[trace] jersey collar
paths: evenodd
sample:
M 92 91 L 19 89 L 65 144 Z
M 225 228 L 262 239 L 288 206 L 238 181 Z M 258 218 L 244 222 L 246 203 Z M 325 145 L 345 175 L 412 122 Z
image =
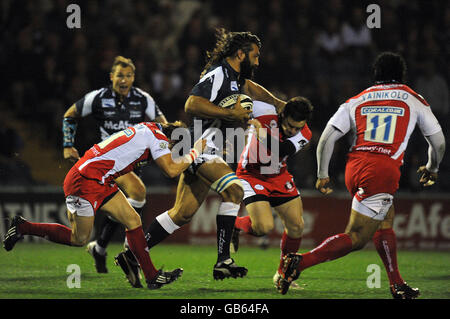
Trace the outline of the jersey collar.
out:
M 111 90 L 113 98 L 114 97 L 118 96 L 117 95 L 112 86 L 111 84 L 109 87 L 110 91 Z M 130 89 L 130 90 L 127 96 L 125 97 L 128 98 L 131 96 L 132 89 L 133 91 L 133 85 Z
M 229 64 L 226 60 L 227 59 L 223 59 L 222 61 L 222 65 L 228 70 L 229 73 L 230 71 L 230 75 L 234 75 L 234 77 L 238 78 L 240 74 L 240 73 L 234 70 Z

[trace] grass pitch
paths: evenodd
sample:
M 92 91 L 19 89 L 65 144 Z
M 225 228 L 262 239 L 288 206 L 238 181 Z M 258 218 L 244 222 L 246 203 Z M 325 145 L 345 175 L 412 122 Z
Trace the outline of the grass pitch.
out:
M 183 276 L 177 281 L 158 290 L 139 289 L 133 288 L 129 285 L 119 267 L 114 265 L 113 258 L 121 249 L 121 244 L 111 244 L 108 249 L 107 265 L 109 270 L 109 274 L 97 274 L 93 265 L 93 260 L 83 248 L 76 248 L 47 243 L 18 243 L 12 252 L 0 251 L 0 299 L 177 299 L 343 299 L 390 299 L 389 284 L 384 267 L 376 252 L 369 249 L 352 253 L 340 259 L 313 267 L 303 272 L 298 282 L 302 288 L 298 290 L 290 289 L 285 296 L 280 295 L 273 286 L 272 278 L 278 266 L 280 252 L 278 248 L 261 249 L 257 247 L 241 247 L 237 254 L 232 255 L 239 265 L 245 266 L 250 270 L 245 278 L 216 281 L 212 279 L 212 268 L 216 260 L 216 246 L 160 245 L 151 249 L 151 257 L 157 268 L 163 267 L 169 270 L 178 267 L 184 268 Z M 398 255 L 399 267 L 403 278 L 414 287 L 419 287 L 422 292 L 421 299 L 450 299 L 450 252 L 424 252 L 400 251 Z M 368 266 L 373 264 L 379 265 L 381 272 L 380 288 L 369 288 L 367 284 L 368 278 L 374 271 L 368 272 Z M 75 283 L 70 276 L 74 273 L 68 265 L 78 265 L 81 273 L 80 288 L 69 288 L 67 283 Z M 375 286 L 375 281 L 369 279 Z

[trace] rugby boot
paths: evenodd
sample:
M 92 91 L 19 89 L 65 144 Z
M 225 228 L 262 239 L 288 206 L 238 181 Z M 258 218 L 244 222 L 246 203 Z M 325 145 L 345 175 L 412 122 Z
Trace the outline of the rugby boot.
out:
M 215 280 L 222 280 L 226 278 L 233 277 L 231 278 L 243 277 L 247 275 L 248 270 L 247 268 L 236 265 L 233 259 L 229 258 L 224 261 L 220 262 L 219 262 L 214 265 L 213 272 L 213 276 Z
M 127 279 L 133 288 L 141 288 L 143 287 L 140 281 L 141 276 L 140 273 L 140 266 L 131 250 L 127 250 L 120 253 L 115 257 L 115 264 L 121 267 L 126 276 Z
M 13 249 L 15 245 L 19 240 L 23 239 L 23 235 L 19 233 L 18 226 L 26 221 L 27 220 L 22 217 L 17 215 L 18 216 L 14 216 L 8 229 L 8 230 L 5 235 L 3 241 L 3 246 L 6 251 L 9 251 Z
M 108 273 L 108 270 L 106 266 L 106 261 L 107 253 L 104 254 L 106 255 L 99 254 L 95 249 L 96 244 L 97 246 L 97 241 L 92 241 L 94 242 L 91 242 L 87 245 L 86 250 L 94 259 L 95 263 L 95 267 L 98 273 Z
M 286 294 L 292 282 L 299 278 L 300 272 L 298 269 L 298 266 L 303 257 L 300 254 L 290 253 L 283 257 L 284 262 L 282 270 L 281 277 L 278 281 L 277 285 L 277 289 L 282 295 Z
M 391 285 L 390 290 L 392 295 L 394 299 L 414 299 L 420 296 L 420 292 L 418 288 L 412 288 L 405 282 L 402 284 L 397 284 Z
M 276 272 L 273 277 L 273 283 L 276 289 L 278 287 L 278 283 L 282 278 L 281 274 L 277 271 Z M 290 289 L 302 289 L 299 284 L 294 281 L 292 283 L 291 281 Z
M 157 275 L 151 280 L 150 281 L 146 281 L 148 289 L 155 290 L 153 289 L 158 289 L 165 285 L 169 284 L 177 280 L 181 276 L 183 272 L 183 268 L 177 268 L 170 272 L 166 272 L 161 269 L 159 270 L 158 271 Z

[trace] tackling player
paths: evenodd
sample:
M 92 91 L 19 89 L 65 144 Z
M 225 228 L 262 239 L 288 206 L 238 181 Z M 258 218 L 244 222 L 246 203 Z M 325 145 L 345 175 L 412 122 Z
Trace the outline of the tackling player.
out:
M 208 61 L 201 75 L 200 81 L 196 84 L 185 104 L 186 113 L 193 115 L 193 131 L 197 120 L 201 122 L 203 135 L 208 137 L 208 144 L 209 152 L 198 157 L 190 169 L 180 176 L 175 204 L 172 208 L 156 217 L 147 230 L 147 243 L 150 248 L 162 241 L 179 228 L 190 221 L 205 199 L 210 189 L 218 193 L 222 200 L 216 217 L 217 227 L 217 260 L 213 268 L 213 279 L 218 279 L 242 277 L 247 274 L 247 269 L 237 265 L 230 256 L 230 242 L 235 220 L 238 213 L 243 196 L 243 190 L 242 185 L 230 166 L 219 156 L 214 153 L 224 145 L 216 145 L 213 141 L 216 135 L 214 128 L 219 128 L 224 132 L 225 128 L 246 122 L 251 111 L 243 108 L 238 100 L 233 108 L 224 108 L 219 106 L 220 102 L 232 95 L 244 93 L 255 100 L 260 100 L 275 105 L 279 109 L 283 107 L 285 103 L 275 97 L 263 87 L 251 81 L 254 70 L 259 64 L 259 59 L 261 43 L 258 37 L 248 32 L 228 32 L 223 29 L 218 29 L 216 45 L 212 52 L 207 53 Z
M 64 143 L 64 158 L 74 162 L 79 159 L 78 150 L 73 146 L 77 127 L 77 120 L 81 117 L 85 117 L 92 114 L 95 119 L 102 141 L 111 135 L 128 127 L 146 120 L 162 123 L 167 123 L 166 119 L 152 97 L 144 91 L 133 86 L 135 75 L 135 66 L 131 60 L 118 55 L 114 60 L 110 74 L 111 86 L 90 92 L 70 107 L 64 115 L 63 123 Z M 107 217 L 100 230 L 97 240 L 89 243 L 86 250 L 94 257 L 97 273 L 107 273 L 106 260 L 106 248 L 119 224 Z M 138 175 L 140 170 L 137 169 L 117 178 L 115 182 L 126 195 L 129 202 L 139 214 L 146 202 L 146 187 Z
M 335 142 L 349 131 L 354 133 L 355 139 L 348 155 L 345 174 L 346 186 L 353 198 L 350 218 L 345 232 L 328 238 L 320 245 L 306 254 L 290 254 L 286 257 L 278 287 L 279 291 L 284 295 L 288 290 L 290 283 L 298 277 L 301 271 L 320 263 L 342 257 L 349 253 L 363 248 L 371 238 L 386 268 L 390 284 L 391 295 L 396 299 L 415 299 L 421 294 L 417 288 L 411 288 L 401 277 L 397 266 L 396 238 L 393 228 L 394 211 L 393 196 L 399 187 L 400 169 L 409 138 L 417 124 L 429 145 L 428 152 L 428 161 L 426 165 L 419 167 L 420 181 L 425 187 L 433 185 L 437 179 L 439 166 L 445 150 L 445 140 L 441 127 L 426 100 L 403 83 L 406 72 L 406 63 L 400 55 L 385 51 L 377 57 L 374 64 L 374 74 L 375 84 L 344 103 L 329 121 L 321 136 L 317 150 L 318 176 L 316 188 L 325 195 L 332 192 L 329 182 L 328 168 Z
M 191 151 L 180 160 L 174 161 L 170 150 L 174 141 L 168 140 L 165 134 L 171 137 L 171 133 L 174 129 L 184 126 L 181 122 L 171 123 L 162 125 L 150 122 L 144 122 L 128 128 L 113 135 L 87 150 L 82 158 L 78 160 L 68 173 L 64 181 L 64 190 L 66 201 L 68 219 L 71 225 L 71 229 L 61 224 L 32 223 L 19 216 L 14 217 L 3 242 L 4 248 L 8 251 L 12 250 L 15 244 L 26 235 L 43 237 L 53 242 L 66 245 L 80 247 L 86 245 L 91 233 L 96 212 L 100 209 L 126 227 L 126 235 L 129 247 L 141 266 L 149 289 L 157 289 L 176 280 L 182 273 L 183 269 L 176 269 L 171 272 L 156 270 L 149 256 L 148 249 L 142 228 L 141 218 L 131 205 L 115 181 L 117 177 L 122 176 L 132 171 L 140 162 L 154 160 L 160 169 L 168 176 L 172 178 L 177 176 L 191 165 L 197 156 L 201 154 L 206 144 L 204 140 L 197 141 Z
M 301 97 L 296 97 L 288 100 L 282 112 L 278 115 L 273 105 L 257 101 L 253 102 L 253 114 L 254 120 L 249 121 L 255 128 L 248 138 L 247 144 L 241 156 L 236 174 L 240 179 L 244 187 L 244 202 L 248 212 L 247 216 L 236 218 L 235 227 L 232 238 L 233 251 L 238 251 L 239 235 L 240 229 L 251 236 L 262 236 L 269 233 L 274 227 L 274 218 L 272 212 L 272 206 L 285 226 L 280 245 L 281 250 L 280 265 L 273 278 L 275 286 L 281 277 L 283 257 L 290 253 L 296 253 L 300 246 L 304 226 L 302 201 L 292 176 L 288 171 L 286 162 L 288 157 L 303 149 L 310 141 L 312 134 L 306 122 L 312 118 L 313 107 L 308 99 Z M 269 147 L 275 143 L 279 146 L 277 148 Z M 269 163 L 269 158 L 276 161 L 276 163 Z M 274 159 L 272 152 L 278 153 Z

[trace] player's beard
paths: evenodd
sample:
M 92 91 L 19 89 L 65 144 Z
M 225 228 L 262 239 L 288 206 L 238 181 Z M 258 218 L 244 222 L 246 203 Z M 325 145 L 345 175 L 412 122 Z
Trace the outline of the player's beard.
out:
M 248 55 L 246 55 L 246 56 L 240 65 L 240 76 L 247 79 L 253 79 L 255 68 L 256 70 L 256 66 L 252 66 L 248 57 Z

